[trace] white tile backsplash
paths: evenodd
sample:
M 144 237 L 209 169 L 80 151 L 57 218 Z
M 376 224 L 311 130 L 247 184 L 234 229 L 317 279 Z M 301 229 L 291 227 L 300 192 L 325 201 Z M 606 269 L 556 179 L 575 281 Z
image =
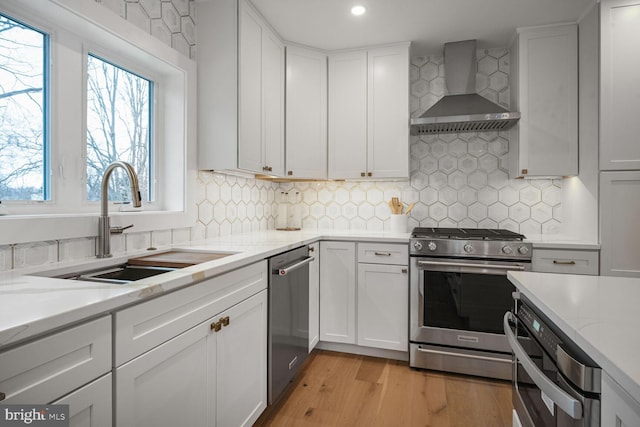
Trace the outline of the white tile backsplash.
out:
M 14 246 L 14 268 L 18 269 L 23 268 L 44 265 L 57 262 L 58 260 L 58 241 L 44 241 L 42 242 L 38 242 L 22 244 L 18 244 Z

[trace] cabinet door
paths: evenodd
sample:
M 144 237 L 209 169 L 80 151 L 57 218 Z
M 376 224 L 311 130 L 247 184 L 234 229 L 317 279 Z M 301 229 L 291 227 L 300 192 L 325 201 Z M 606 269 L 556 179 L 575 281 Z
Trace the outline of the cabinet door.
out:
M 610 0 L 601 2 L 601 53 L 600 88 L 601 92 L 600 113 L 600 170 L 640 170 L 640 135 L 634 125 L 640 116 L 640 85 L 637 80 L 640 73 L 640 2 L 636 0 Z
M 112 427 L 112 375 L 110 373 L 57 400 L 52 404 L 65 404 L 69 405 L 69 427 Z
M 352 52 L 329 55 L 328 133 L 328 178 L 360 178 L 366 176 L 367 120 L 367 56 L 366 51 Z
M 234 426 L 251 426 L 257 419 L 266 407 L 267 393 L 267 291 L 264 290 L 217 316 L 214 321 L 229 318 L 221 330 L 213 335 L 216 339 L 215 349 L 211 348 L 210 354 L 215 357 L 216 375 L 216 403 L 215 418 L 217 427 Z M 184 422 L 180 425 L 191 425 Z
M 305 178 L 326 179 L 327 175 L 327 55 L 315 51 L 291 46 L 287 46 L 286 53 L 286 162 L 287 175 L 296 178 Z
M 139 427 L 174 426 L 207 427 L 213 424 L 207 418 L 211 399 L 215 398 L 215 370 L 208 363 L 208 348 L 211 344 L 208 340 L 211 334 L 209 324 L 201 324 L 189 330 L 116 369 L 115 380 L 115 417 L 117 426 L 135 426 Z
M 309 265 L 309 351 L 310 353 L 319 341 L 319 320 L 320 276 L 320 254 L 319 243 L 314 243 L 309 245 L 310 255 L 314 257 L 314 259 Z
M 600 257 L 601 263 L 600 274 L 617 276 L 640 277 L 640 240 L 637 236 L 638 217 L 640 219 L 640 171 L 634 172 L 600 172 L 600 210 L 601 248 Z
M 601 410 L 601 425 L 606 426 L 627 427 L 640 426 L 640 403 L 636 402 L 630 395 L 607 374 L 603 372 L 602 381 Z
M 408 290 L 408 266 L 358 263 L 358 278 L 357 307 L 358 316 L 357 327 L 358 345 L 394 350 L 408 351 L 408 307 L 409 303 Z
M 264 156 L 264 166 L 268 175 L 284 176 L 284 171 L 285 148 L 284 140 L 284 47 L 276 35 L 263 25 L 262 32 L 262 134 Z
M 320 339 L 324 341 L 356 344 L 356 253 L 354 242 L 321 242 L 320 291 Z
M 517 159 L 512 159 L 511 176 L 557 176 L 576 175 L 578 171 L 578 108 L 577 30 L 577 25 L 563 25 L 552 27 L 536 28 L 521 30 L 518 35 L 518 57 L 511 60 L 517 61 L 519 106 L 512 106 L 520 110 L 521 118 L 513 132 L 518 132 L 519 154 Z
M 405 46 L 368 50 L 368 129 L 367 168 L 368 176 L 375 178 L 409 178 L 409 45 Z
M 262 29 L 259 17 L 244 1 L 240 0 L 239 35 L 238 96 L 239 100 L 238 135 L 238 167 L 247 170 L 263 174 L 264 158 L 262 147 Z

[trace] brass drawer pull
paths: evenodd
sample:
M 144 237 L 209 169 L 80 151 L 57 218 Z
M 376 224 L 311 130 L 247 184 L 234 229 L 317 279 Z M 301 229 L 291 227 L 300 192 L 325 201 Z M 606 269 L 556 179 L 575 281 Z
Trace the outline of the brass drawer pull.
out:
M 389 252 L 379 252 L 377 251 L 373 253 L 377 256 L 391 256 L 391 253 Z
M 219 320 L 218 322 L 212 323 L 210 326 L 211 330 L 216 331 L 214 332 L 219 332 L 222 328 L 222 324 Z
M 553 264 L 560 265 L 575 265 L 576 263 L 575 261 L 571 260 L 567 261 L 561 260 L 553 260 Z
M 221 322 L 222 326 L 229 326 L 230 320 L 229 316 L 224 317 L 219 320 Z
M 0 401 L 4 400 L 6 398 L 6 394 L 1 392 L 0 393 Z

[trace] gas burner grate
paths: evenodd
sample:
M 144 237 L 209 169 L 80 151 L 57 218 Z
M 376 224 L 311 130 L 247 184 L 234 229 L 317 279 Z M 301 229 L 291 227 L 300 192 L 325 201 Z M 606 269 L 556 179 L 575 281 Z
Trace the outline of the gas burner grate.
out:
M 416 227 L 412 233 L 412 238 L 427 238 L 450 239 L 485 240 L 521 241 L 525 239 L 525 236 L 505 229 L 480 229 L 458 228 L 438 228 Z

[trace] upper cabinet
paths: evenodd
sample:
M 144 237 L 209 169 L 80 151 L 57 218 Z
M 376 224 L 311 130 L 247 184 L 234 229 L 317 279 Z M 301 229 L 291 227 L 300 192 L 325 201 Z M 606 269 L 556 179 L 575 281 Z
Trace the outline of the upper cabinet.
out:
M 408 178 L 409 174 L 409 42 L 388 47 L 329 54 L 328 178 L 333 179 L 374 178 Z
M 519 29 L 512 50 L 510 80 L 511 108 L 521 112 L 521 120 L 511 129 L 509 153 L 509 170 L 511 178 L 522 177 L 570 176 L 578 174 L 578 70 L 577 25 L 573 24 Z
M 310 49 L 292 46 L 286 46 L 286 176 L 293 178 L 304 178 L 327 179 L 327 55 Z
M 634 126 L 640 115 L 640 86 L 638 78 L 640 74 L 640 1 L 626 0 L 602 0 L 600 17 L 601 46 L 600 93 L 601 99 L 600 116 L 600 170 L 640 170 L 640 136 Z
M 239 169 L 245 172 L 284 176 L 284 46 L 278 37 L 254 8 L 246 0 L 212 0 L 197 4 L 199 18 L 208 25 L 197 25 L 199 46 L 198 57 L 198 141 L 198 168 L 210 170 L 230 170 Z

